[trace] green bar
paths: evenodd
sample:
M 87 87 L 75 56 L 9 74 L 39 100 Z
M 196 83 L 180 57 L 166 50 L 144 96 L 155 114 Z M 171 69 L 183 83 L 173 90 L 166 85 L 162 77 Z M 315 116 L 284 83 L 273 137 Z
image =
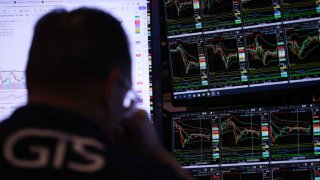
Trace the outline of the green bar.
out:
M 241 24 L 241 20 L 235 20 L 235 24 Z

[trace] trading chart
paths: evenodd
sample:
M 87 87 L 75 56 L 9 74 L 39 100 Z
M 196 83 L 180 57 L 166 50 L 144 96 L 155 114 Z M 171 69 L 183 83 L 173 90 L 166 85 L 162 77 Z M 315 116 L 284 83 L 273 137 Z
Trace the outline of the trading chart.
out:
M 168 31 L 169 34 L 172 35 L 185 33 L 198 32 L 202 30 L 202 27 L 200 13 L 200 0 L 165 0 L 165 5 L 167 21 Z
M 198 50 L 198 54 L 193 56 L 200 61 L 194 60 L 199 65 L 198 74 L 191 77 L 187 75 L 181 78 L 176 76 L 177 66 L 174 55 L 170 57 L 173 94 L 174 102 L 180 102 L 187 100 L 196 99 L 220 96 L 230 97 L 234 95 L 243 94 L 247 96 L 252 92 L 260 95 L 267 91 L 272 93 L 290 88 L 297 89 L 303 82 L 310 86 L 315 86 L 320 79 L 320 62 L 318 58 L 320 54 L 319 34 L 320 18 L 320 0 L 308 0 L 304 1 L 294 0 L 197 0 L 190 1 L 167 0 L 165 4 L 166 10 L 166 27 L 169 44 L 176 39 L 198 39 L 199 41 L 193 51 Z M 179 67 L 189 70 L 189 67 L 196 69 L 194 64 L 189 59 L 187 64 Z M 186 53 L 193 54 L 192 50 L 188 50 L 187 45 L 183 45 Z
M 203 21 L 203 26 L 204 30 L 209 30 L 224 29 L 229 28 L 240 27 L 241 25 L 241 11 L 240 0 L 204 0 L 202 1 Z
M 249 66 L 249 84 L 272 84 L 281 82 L 286 83 L 288 82 L 287 64 L 285 57 L 285 50 L 284 45 L 283 34 L 282 29 L 278 26 L 275 27 L 261 28 L 247 30 L 246 35 L 246 45 L 247 59 Z
M 174 145 L 173 155 L 182 166 L 189 165 L 219 163 L 219 149 L 217 149 L 219 146 L 218 116 L 214 115 L 203 115 L 200 114 L 196 115 L 182 117 L 178 119 L 174 119 L 173 124 L 173 147 Z M 214 150 L 217 153 L 213 153 Z
M 318 23 L 313 23 L 307 22 L 309 23 L 303 23 L 291 24 L 286 26 L 286 40 L 288 56 L 290 71 L 291 73 L 289 78 L 293 81 L 298 81 L 304 79 L 316 78 L 320 78 L 320 63 L 319 59 L 320 51 L 319 28 Z
M 281 17 L 280 0 L 242 0 L 242 11 L 243 23 L 245 26 L 259 24 L 268 23 L 279 22 L 281 21 Z
M 298 0 L 283 0 L 282 3 L 283 19 L 286 20 L 291 20 L 305 18 L 310 18 L 314 17 L 319 16 L 320 12 L 320 8 L 319 0 L 302 0 L 304 1 Z
M 248 110 L 247 111 L 237 112 L 232 112 L 221 115 L 221 162 L 224 163 L 254 162 L 268 160 L 268 154 L 264 154 L 263 148 L 264 144 L 268 143 L 267 140 L 262 138 L 262 134 L 263 126 L 268 127 L 267 124 L 268 123 L 267 119 L 268 115 L 267 112 L 256 112 Z
M 206 54 L 208 65 L 210 88 L 220 88 L 234 86 L 238 86 L 247 85 L 247 77 L 246 64 L 245 59 L 240 58 L 239 54 L 242 49 L 241 44 L 243 40 L 243 36 L 236 31 L 235 32 L 221 33 L 209 35 L 205 38 Z
M 205 67 L 206 68 L 204 55 L 203 48 L 203 42 L 201 38 L 195 37 L 190 38 L 184 38 L 172 39 L 169 45 L 170 51 L 170 55 L 172 62 L 173 66 L 172 71 L 173 75 L 174 87 L 173 87 L 176 91 L 193 90 L 207 88 L 208 84 L 206 80 L 201 77 L 207 76 L 206 75 Z
M 277 110 L 271 110 L 271 123 L 270 136 L 271 144 L 272 160 L 281 160 L 300 159 L 304 159 L 311 158 L 315 157 L 314 150 L 314 143 L 313 124 L 314 112 L 312 108 L 295 108 L 297 109 Z

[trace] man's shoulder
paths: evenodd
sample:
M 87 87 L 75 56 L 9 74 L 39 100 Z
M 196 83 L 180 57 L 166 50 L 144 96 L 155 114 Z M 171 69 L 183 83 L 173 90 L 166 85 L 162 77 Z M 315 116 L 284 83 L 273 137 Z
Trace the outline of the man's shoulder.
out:
M 91 177 L 97 177 L 98 179 L 102 177 L 141 177 L 145 176 L 143 169 L 149 166 L 152 167 L 153 162 L 148 162 L 132 155 L 124 148 L 110 141 L 106 134 L 79 115 L 60 109 L 44 107 L 24 107 L 19 109 L 9 118 L 0 124 L 0 161 L 0 170 L 6 169 L 7 175 L 13 176 L 16 174 L 8 172 L 19 172 L 21 175 L 25 173 L 26 177 L 33 176 L 57 177 L 61 175 L 76 177 L 80 179 L 85 179 Z
M 79 179 L 92 179 L 93 176 L 97 179 L 107 178 L 118 179 L 159 179 L 159 177 L 169 177 L 174 175 L 173 171 L 164 165 L 157 164 L 151 161 L 129 153 L 125 149 L 113 144 L 106 143 L 98 139 L 88 136 L 83 136 L 53 129 L 49 129 L 31 128 L 27 127 L 13 131 L 1 142 L 0 169 L 5 171 L 0 172 L 0 176 L 4 175 L 10 177 L 15 177 L 17 172 L 21 178 L 21 176 L 33 178 L 38 177 L 49 179 L 54 179 L 62 177 L 71 177 Z
M 74 134 L 85 134 L 100 135 L 104 134 L 101 129 L 94 124 L 89 120 L 78 113 L 71 111 L 71 110 L 53 106 L 45 105 L 28 105 L 19 108 L 7 119 L 0 123 L 0 127 L 8 130 L 13 129 L 13 130 L 28 127 L 42 129 L 56 129 L 67 132 L 71 132 Z
M 9 118 L 0 123 L 0 131 L 1 157 L 3 160 L 2 168 L 21 170 L 22 172 L 27 171 L 42 170 L 37 172 L 53 170 L 49 172 L 60 171 L 79 173 L 90 173 L 97 172 L 105 167 L 106 162 L 106 148 L 108 141 L 106 137 L 96 130 L 94 126 L 87 122 L 81 117 L 70 112 L 60 109 L 41 106 L 35 107 L 23 107 L 19 109 Z
M 4 160 L 6 168 L 30 170 L 40 169 L 44 170 L 52 169 L 53 171 L 64 170 L 67 172 L 93 172 L 98 171 L 103 168 L 106 163 L 105 151 L 107 144 L 107 139 L 98 132 L 94 135 L 94 127 L 88 127 L 88 124 L 79 117 L 75 115 L 71 116 L 69 112 L 46 107 L 22 107 L 15 112 L 11 117 L 3 121 L 0 125 L 0 131 L 1 157 Z
M 130 153 L 127 149 L 115 143 L 111 142 L 105 133 L 79 116 L 63 110 L 58 110 L 39 108 L 23 108 L 16 111 L 10 118 L 0 123 L 0 170 L 7 169 L 6 171 L 11 178 L 16 174 L 11 172 L 19 172 L 21 176 L 24 173 L 26 177 L 33 176 L 50 178 L 65 177 L 77 177 L 77 179 L 92 179 L 92 177 L 100 178 L 125 179 L 131 178 L 138 179 L 156 179 L 159 177 L 166 176 L 171 173 L 171 170 L 164 166 Z M 153 177 L 157 172 L 163 172 Z

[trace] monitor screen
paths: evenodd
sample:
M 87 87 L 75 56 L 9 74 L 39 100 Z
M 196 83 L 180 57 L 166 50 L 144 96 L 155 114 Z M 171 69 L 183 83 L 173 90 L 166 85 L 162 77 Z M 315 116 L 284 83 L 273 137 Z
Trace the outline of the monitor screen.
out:
M 304 179 L 310 179 L 315 180 L 320 178 L 320 106 L 317 104 L 299 104 L 301 105 L 259 107 L 234 109 L 224 109 L 213 111 L 206 111 L 175 113 L 171 114 L 171 131 L 172 155 L 183 167 L 199 179 L 221 179 L 225 180 L 230 179 L 243 179 L 247 180 L 252 179 L 294 179 L 295 176 Z
M 85 6 L 104 10 L 112 15 L 121 22 L 129 40 L 132 59 L 132 66 L 133 88 L 141 98 L 137 106 L 152 114 L 153 107 L 152 82 L 151 29 L 151 12 L 149 0 L 89 0 L 91 1 L 83 0 L 2 0 L 0 2 L 0 121 L 7 117 L 18 107 L 26 103 L 28 94 L 26 89 L 25 70 L 27 61 L 28 53 L 30 47 L 33 34 L 33 29 L 38 19 L 46 13 L 56 8 L 62 8 L 69 10 Z
M 320 11 L 320 4 L 318 0 L 199 0 L 179 1 L 165 0 L 164 5 L 166 20 L 167 42 L 170 65 L 173 103 L 201 101 L 207 99 L 215 99 L 233 97 L 239 98 L 241 94 L 244 100 L 255 93 L 260 97 L 269 92 L 283 91 L 288 92 L 298 88 L 305 87 L 304 92 L 312 89 L 320 84 L 320 43 L 319 39 Z M 222 101 L 207 101 L 207 103 L 218 103 Z

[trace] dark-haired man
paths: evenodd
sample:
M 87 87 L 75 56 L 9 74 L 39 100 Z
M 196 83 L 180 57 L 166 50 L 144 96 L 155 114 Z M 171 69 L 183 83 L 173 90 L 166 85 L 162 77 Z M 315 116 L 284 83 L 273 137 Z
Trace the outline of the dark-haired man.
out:
M 86 179 L 190 179 L 189 175 L 182 171 L 161 144 L 158 139 L 153 127 L 148 120 L 148 116 L 144 111 L 123 107 L 123 100 L 126 94 L 131 88 L 131 63 L 127 40 L 124 32 L 119 22 L 109 15 L 101 11 L 92 9 L 80 9 L 69 12 L 58 10 L 54 11 L 41 18 L 36 25 L 26 71 L 28 94 L 28 104 L 15 111 L 11 117 L 0 124 L 0 178 L 54 179 L 61 178 Z

